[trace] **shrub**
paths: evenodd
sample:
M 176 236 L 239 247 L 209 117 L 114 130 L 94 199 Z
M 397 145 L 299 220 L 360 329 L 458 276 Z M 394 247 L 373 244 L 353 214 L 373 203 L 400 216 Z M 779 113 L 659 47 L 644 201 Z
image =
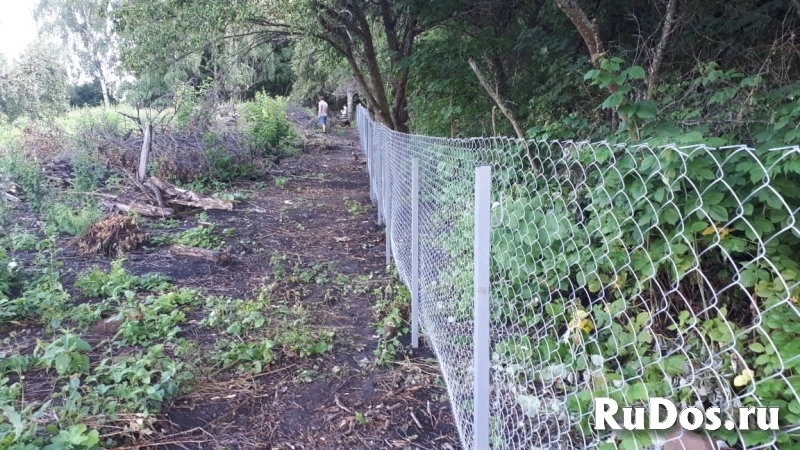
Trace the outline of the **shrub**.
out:
M 254 148 L 266 154 L 278 154 L 288 147 L 295 134 L 291 124 L 285 116 L 286 101 L 283 97 L 272 98 L 264 93 L 257 93 L 254 100 L 243 105 L 244 117 L 248 124 L 248 131 L 251 144 Z
M 5 174 L 10 176 L 20 187 L 25 198 L 30 204 L 32 209 L 36 212 L 40 212 L 43 205 L 43 200 L 48 192 L 48 185 L 40 164 L 36 162 L 26 160 L 19 152 L 10 152 L 0 158 L 0 174 Z
M 58 231 L 64 233 L 74 236 L 82 235 L 90 226 L 102 217 L 102 211 L 97 207 L 93 205 L 84 205 L 80 208 L 76 208 L 70 205 L 63 203 L 57 202 L 50 205 L 46 213 L 47 221 L 53 223 Z

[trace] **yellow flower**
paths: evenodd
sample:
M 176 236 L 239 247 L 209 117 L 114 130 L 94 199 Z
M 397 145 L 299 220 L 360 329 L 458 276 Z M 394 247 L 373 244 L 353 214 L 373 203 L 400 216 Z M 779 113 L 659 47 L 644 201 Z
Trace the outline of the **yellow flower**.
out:
M 754 376 L 754 372 L 749 369 L 744 369 L 742 373 L 734 378 L 734 387 L 740 387 L 744 386 L 748 384 L 753 380 Z

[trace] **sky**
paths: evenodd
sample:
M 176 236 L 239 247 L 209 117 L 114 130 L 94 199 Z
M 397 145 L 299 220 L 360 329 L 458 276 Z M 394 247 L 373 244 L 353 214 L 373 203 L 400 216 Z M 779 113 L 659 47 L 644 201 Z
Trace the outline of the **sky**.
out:
M 9 60 L 18 57 L 22 52 L 37 36 L 37 28 L 36 23 L 33 18 L 32 10 L 35 6 L 36 0 L 0 0 L 0 52 Z

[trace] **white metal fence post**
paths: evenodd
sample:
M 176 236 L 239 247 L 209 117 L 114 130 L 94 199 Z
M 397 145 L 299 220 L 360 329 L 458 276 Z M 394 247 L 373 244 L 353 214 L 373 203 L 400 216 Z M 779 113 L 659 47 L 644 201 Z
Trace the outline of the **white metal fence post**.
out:
M 412 319 L 411 338 L 412 348 L 418 348 L 419 318 L 419 216 L 419 161 L 417 157 L 412 158 L 412 180 L 411 195 L 412 208 L 411 231 L 412 238 L 411 247 L 411 318 Z
M 386 265 L 388 266 L 391 262 L 391 244 L 392 222 L 391 199 L 392 195 L 391 158 L 392 145 L 384 145 L 384 180 L 383 184 L 384 194 L 384 203 L 385 207 L 384 214 L 386 245 Z
M 474 440 L 476 450 L 488 450 L 490 433 L 490 232 L 491 166 L 476 167 L 475 194 L 474 263 L 474 351 L 474 400 L 473 404 Z

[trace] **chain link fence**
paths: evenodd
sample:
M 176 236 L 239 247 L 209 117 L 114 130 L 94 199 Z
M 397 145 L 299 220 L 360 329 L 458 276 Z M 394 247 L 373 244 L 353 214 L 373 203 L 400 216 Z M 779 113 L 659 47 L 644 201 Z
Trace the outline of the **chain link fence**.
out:
M 737 449 L 800 448 L 800 204 L 800 147 L 761 150 L 740 146 L 715 149 L 700 145 L 629 146 L 579 142 L 538 142 L 501 138 L 445 139 L 397 133 L 372 120 L 367 110 L 359 106 L 356 120 L 370 178 L 371 198 L 387 231 L 387 256 L 413 293 L 414 321 L 418 317 L 424 339 L 438 357 L 464 449 L 657 449 L 680 437 L 678 448 L 712 448 L 687 445 L 689 430 L 673 428 L 657 431 L 623 429 L 636 417 L 614 414 L 622 430 L 596 429 L 596 397 L 612 398 L 621 406 L 648 406 L 650 398 L 667 398 L 681 411 L 694 407 L 706 413 L 718 408 L 719 424 L 703 417 L 694 433 Z M 741 414 L 742 407 L 773 407 L 778 414 Z M 478 167 L 491 172 L 483 203 Z M 486 265 L 486 314 L 482 313 L 481 267 Z M 756 430 L 759 418 L 773 429 Z

